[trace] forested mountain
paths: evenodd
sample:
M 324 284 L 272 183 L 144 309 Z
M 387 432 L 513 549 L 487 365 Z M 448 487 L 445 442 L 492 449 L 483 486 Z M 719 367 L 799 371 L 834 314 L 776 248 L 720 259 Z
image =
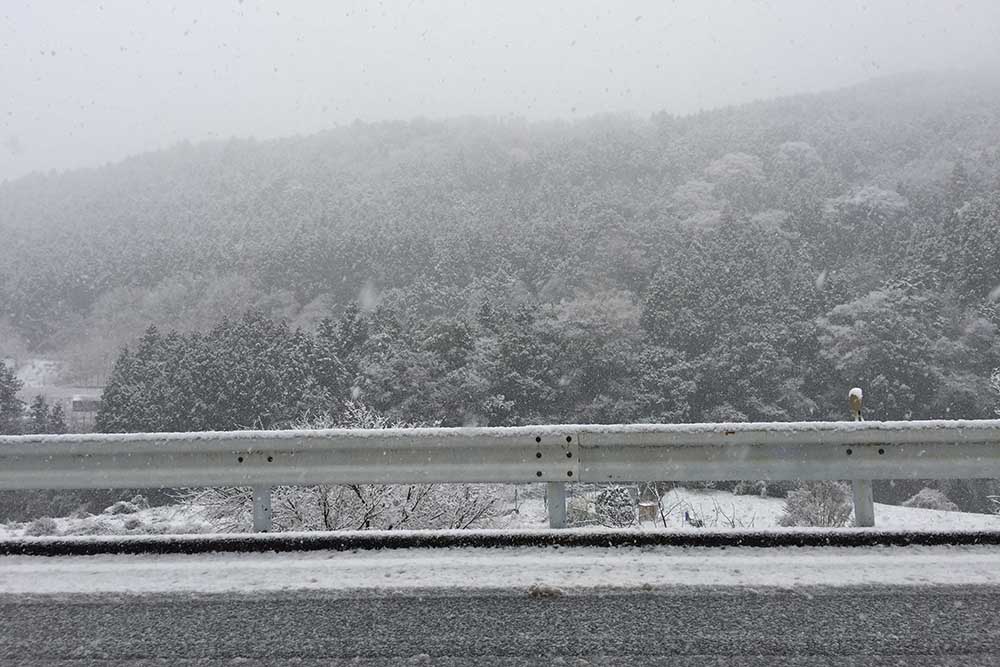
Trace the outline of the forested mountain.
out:
M 216 421 L 182 405 L 169 421 L 142 423 L 143 428 L 252 426 L 361 395 L 375 408 L 406 421 L 505 424 L 533 421 L 592 421 L 841 418 L 847 388 L 862 385 L 874 417 L 991 417 L 990 373 L 1000 362 L 1000 80 L 970 73 L 893 77 L 838 91 L 762 102 L 689 116 L 599 117 L 566 123 L 480 118 L 351 125 L 312 136 L 260 142 L 245 139 L 183 146 L 95 169 L 39 175 L 0 184 L 0 346 L 0 356 L 37 349 L 69 360 L 78 377 L 105 372 L 127 342 L 113 381 L 199 358 L 199 368 L 233 370 L 266 347 L 256 378 L 282 378 L 300 388 Z M 107 428 L 132 428 L 104 415 Z

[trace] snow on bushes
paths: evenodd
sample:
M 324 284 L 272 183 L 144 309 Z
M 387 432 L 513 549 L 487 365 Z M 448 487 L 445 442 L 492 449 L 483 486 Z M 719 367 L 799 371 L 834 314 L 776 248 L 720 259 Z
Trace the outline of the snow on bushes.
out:
M 790 491 L 786 499 L 783 513 L 778 522 L 781 527 L 841 527 L 846 525 L 852 513 L 852 504 L 849 487 L 844 482 L 830 481 L 818 481 L 814 482 L 804 482 L 796 489 Z
M 925 487 L 900 505 L 908 507 L 946 511 L 959 511 L 958 506 L 954 503 L 940 490 Z
M 24 530 L 24 535 L 31 537 L 52 536 L 58 533 L 58 526 L 55 520 L 49 517 L 42 517 L 31 522 Z

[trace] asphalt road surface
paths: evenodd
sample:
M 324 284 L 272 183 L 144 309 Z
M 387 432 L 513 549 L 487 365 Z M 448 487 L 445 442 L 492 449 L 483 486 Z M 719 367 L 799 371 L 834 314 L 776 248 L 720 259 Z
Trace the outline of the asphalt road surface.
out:
M 0 595 L 0 665 L 280 665 L 707 665 L 1000 665 L 1000 585 L 981 584 L 765 588 L 703 586 L 574 591 L 544 588 L 512 591 L 443 589 L 369 592 L 317 591 L 198 593 Z

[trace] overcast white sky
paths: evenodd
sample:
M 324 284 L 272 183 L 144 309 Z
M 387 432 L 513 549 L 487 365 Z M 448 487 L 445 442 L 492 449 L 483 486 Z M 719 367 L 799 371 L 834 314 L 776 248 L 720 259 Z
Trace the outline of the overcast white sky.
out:
M 610 111 L 683 113 L 765 97 L 837 87 L 882 75 L 924 69 L 1000 67 L 1000 0 L 907 0 L 641 1 L 544 0 L 367 2 L 324 0 L 266 2 L 259 0 L 0 0 L 0 181 L 33 171 L 95 165 L 186 140 L 236 136 L 269 137 L 312 132 L 353 121 L 465 115 L 516 115 L 530 118 L 571 117 Z

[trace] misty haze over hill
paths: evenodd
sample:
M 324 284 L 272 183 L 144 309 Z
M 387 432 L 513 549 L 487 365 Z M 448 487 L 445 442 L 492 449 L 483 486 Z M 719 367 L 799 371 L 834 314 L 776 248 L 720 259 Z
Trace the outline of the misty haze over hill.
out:
M 360 387 L 379 410 L 410 420 L 462 420 L 462 415 L 493 412 L 492 422 L 800 418 L 839 414 L 842 386 L 863 383 L 885 416 L 991 416 L 993 401 L 987 378 L 999 360 L 997 287 L 1000 283 L 1000 84 L 994 76 L 953 73 L 890 77 L 828 93 L 795 96 L 686 116 L 604 116 L 557 122 L 473 118 L 356 124 L 318 134 L 271 141 L 233 140 L 181 146 L 96 169 L 29 177 L 1 185 L 0 354 L 23 358 L 42 353 L 68 362 L 65 380 L 104 381 L 122 344 L 132 345 L 147 327 L 205 332 L 250 310 L 311 332 L 345 317 L 355 303 L 366 332 L 348 364 L 344 396 Z M 505 327 L 518 336 L 514 366 L 531 380 L 479 370 L 478 390 L 431 403 L 412 403 L 437 383 L 460 386 L 453 373 L 472 373 L 476 363 L 501 363 Z M 645 385 L 646 399 L 629 393 Z
M 532 120 L 584 118 L 594 114 L 623 112 L 684 114 L 788 94 L 835 89 L 877 77 L 924 70 L 973 69 L 996 72 L 1000 65 L 1000 4 L 989 0 L 953 2 L 780 0 L 736 2 L 634 0 L 621 6 L 593 0 L 539 3 L 515 0 L 498 4 L 436 0 L 394 3 L 302 1 L 281 5 L 260 0 L 226 0 L 221 2 L 104 0 L 100 2 L 55 3 L 6 0 L 0 8 L 0 181 L 35 171 L 97 165 L 185 141 L 252 136 L 260 138 L 307 135 L 359 119 L 369 122 L 464 116 L 522 117 Z

